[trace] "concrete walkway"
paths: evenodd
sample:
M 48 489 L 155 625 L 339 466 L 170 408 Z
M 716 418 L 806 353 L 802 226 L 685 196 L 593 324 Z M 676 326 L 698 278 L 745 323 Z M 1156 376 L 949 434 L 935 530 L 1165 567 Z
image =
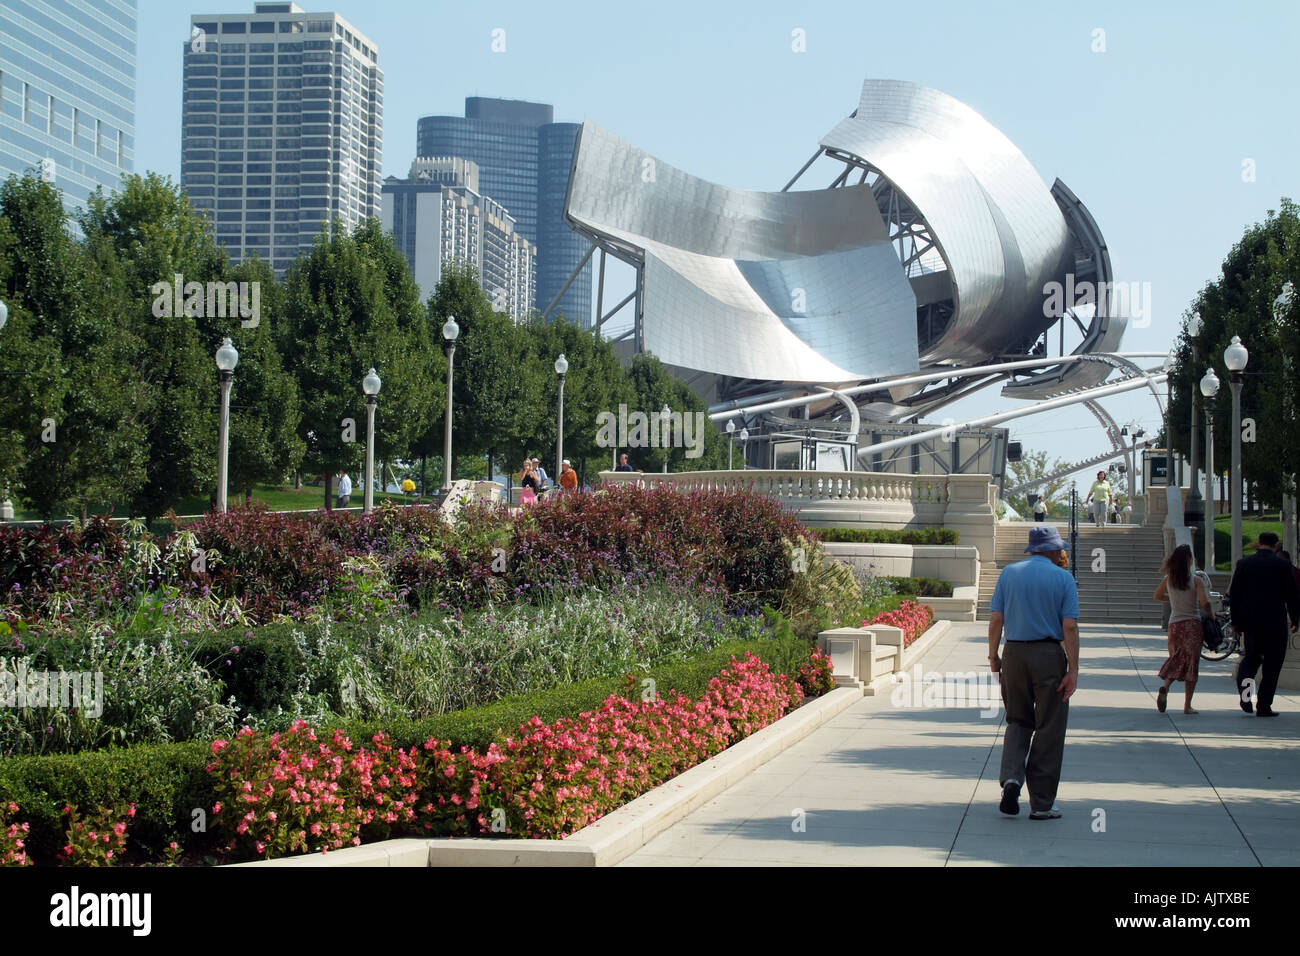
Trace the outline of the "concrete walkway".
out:
M 1072 699 L 1062 781 L 1057 802 L 1062 819 L 1030 822 L 1026 793 L 1018 817 L 998 812 L 998 772 L 1004 723 L 1000 702 L 993 716 L 975 706 L 915 707 L 910 683 L 901 707 L 888 689 L 861 701 L 647 844 L 620 865 L 633 865 L 1139 865 L 1300 866 L 1300 697 L 1292 691 L 1274 701 L 1279 718 L 1257 718 L 1241 713 L 1230 677 L 1230 661 L 1202 664 L 1193 717 L 1182 714 L 1182 684 L 1173 685 L 1166 715 L 1155 711 L 1156 674 L 1165 656 L 1166 637 L 1156 626 L 1082 625 L 1081 687 Z M 925 672 L 986 672 L 986 623 L 957 624 L 922 661 Z

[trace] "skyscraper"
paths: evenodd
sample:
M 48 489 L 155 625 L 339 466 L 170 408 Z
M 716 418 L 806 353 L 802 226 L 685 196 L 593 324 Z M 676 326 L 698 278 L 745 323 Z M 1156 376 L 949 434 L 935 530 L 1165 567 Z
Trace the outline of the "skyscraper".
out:
M 122 175 L 133 170 L 137 23 L 135 0 L 6 0 L 0 7 L 0 180 L 12 174 L 22 175 L 34 166 L 64 192 L 65 206 L 70 212 L 83 205 L 98 185 L 117 190 Z
M 336 13 L 306 13 L 294 3 L 256 3 L 253 15 L 196 15 L 191 18 L 191 39 L 185 44 L 181 182 L 197 208 L 213 212 L 217 238 L 236 261 L 256 252 L 281 274 L 301 252 L 309 250 L 323 225 L 337 218 L 349 230 L 380 212 L 383 77 L 375 45 Z
M 563 221 L 563 207 L 579 124 L 555 123 L 551 105 L 471 96 L 465 101 L 465 117 L 431 116 L 421 118 L 417 125 L 417 151 L 420 156 L 454 156 L 471 160 L 479 166 L 481 193 L 501 203 L 515 219 L 518 232 L 537 245 L 537 271 L 535 307 L 545 311 L 586 252 L 587 246 Z M 591 324 L 592 265 L 588 263 L 566 292 L 556 310 L 585 327 Z
M 382 189 L 382 222 L 385 232 L 393 232 L 397 246 L 406 257 L 424 298 L 433 293 L 444 267 L 457 262 L 475 267 L 480 283 L 496 311 L 508 313 L 518 321 L 528 317 L 534 299 L 536 246 L 517 232 L 515 220 L 501 204 L 477 191 L 480 175 L 476 164 L 463 158 L 418 158 L 412 165 L 409 179 L 387 178 Z

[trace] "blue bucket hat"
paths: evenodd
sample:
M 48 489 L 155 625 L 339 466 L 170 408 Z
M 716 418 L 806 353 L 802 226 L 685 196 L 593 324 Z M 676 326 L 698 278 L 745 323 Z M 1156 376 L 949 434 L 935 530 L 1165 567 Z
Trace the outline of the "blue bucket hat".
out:
M 1023 552 L 1029 554 L 1065 550 L 1069 548 L 1053 525 L 1043 524 L 1031 528 L 1029 534 L 1029 543 Z

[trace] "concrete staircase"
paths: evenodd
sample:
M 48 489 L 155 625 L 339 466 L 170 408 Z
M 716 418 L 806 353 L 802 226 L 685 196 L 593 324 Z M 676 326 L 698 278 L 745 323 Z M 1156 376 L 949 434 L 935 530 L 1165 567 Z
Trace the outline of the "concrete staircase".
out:
M 1078 544 L 1078 582 L 1081 620 L 1085 622 L 1160 624 L 1161 605 L 1150 599 L 1160 580 L 1160 566 L 1164 556 L 1163 532 L 1159 526 L 1107 525 L 1100 530 L 1086 523 L 1080 525 Z M 998 524 L 995 562 L 998 569 L 1027 557 L 1022 553 L 1028 538 L 1029 523 L 1019 524 Z M 997 572 L 992 575 L 981 573 L 977 618 L 987 620 Z M 1103 548 L 1105 555 L 1105 573 L 1093 571 L 1093 550 Z M 1067 532 L 1066 525 L 1057 525 L 1064 536 Z

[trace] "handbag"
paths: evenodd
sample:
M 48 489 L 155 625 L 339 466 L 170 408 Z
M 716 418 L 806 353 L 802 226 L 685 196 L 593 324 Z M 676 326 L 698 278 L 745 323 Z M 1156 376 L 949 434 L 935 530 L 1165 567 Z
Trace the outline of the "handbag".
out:
M 1215 617 L 1208 615 L 1202 614 L 1200 619 L 1203 633 L 1203 643 L 1210 651 L 1218 651 L 1224 641 L 1224 636 L 1221 625 Z

